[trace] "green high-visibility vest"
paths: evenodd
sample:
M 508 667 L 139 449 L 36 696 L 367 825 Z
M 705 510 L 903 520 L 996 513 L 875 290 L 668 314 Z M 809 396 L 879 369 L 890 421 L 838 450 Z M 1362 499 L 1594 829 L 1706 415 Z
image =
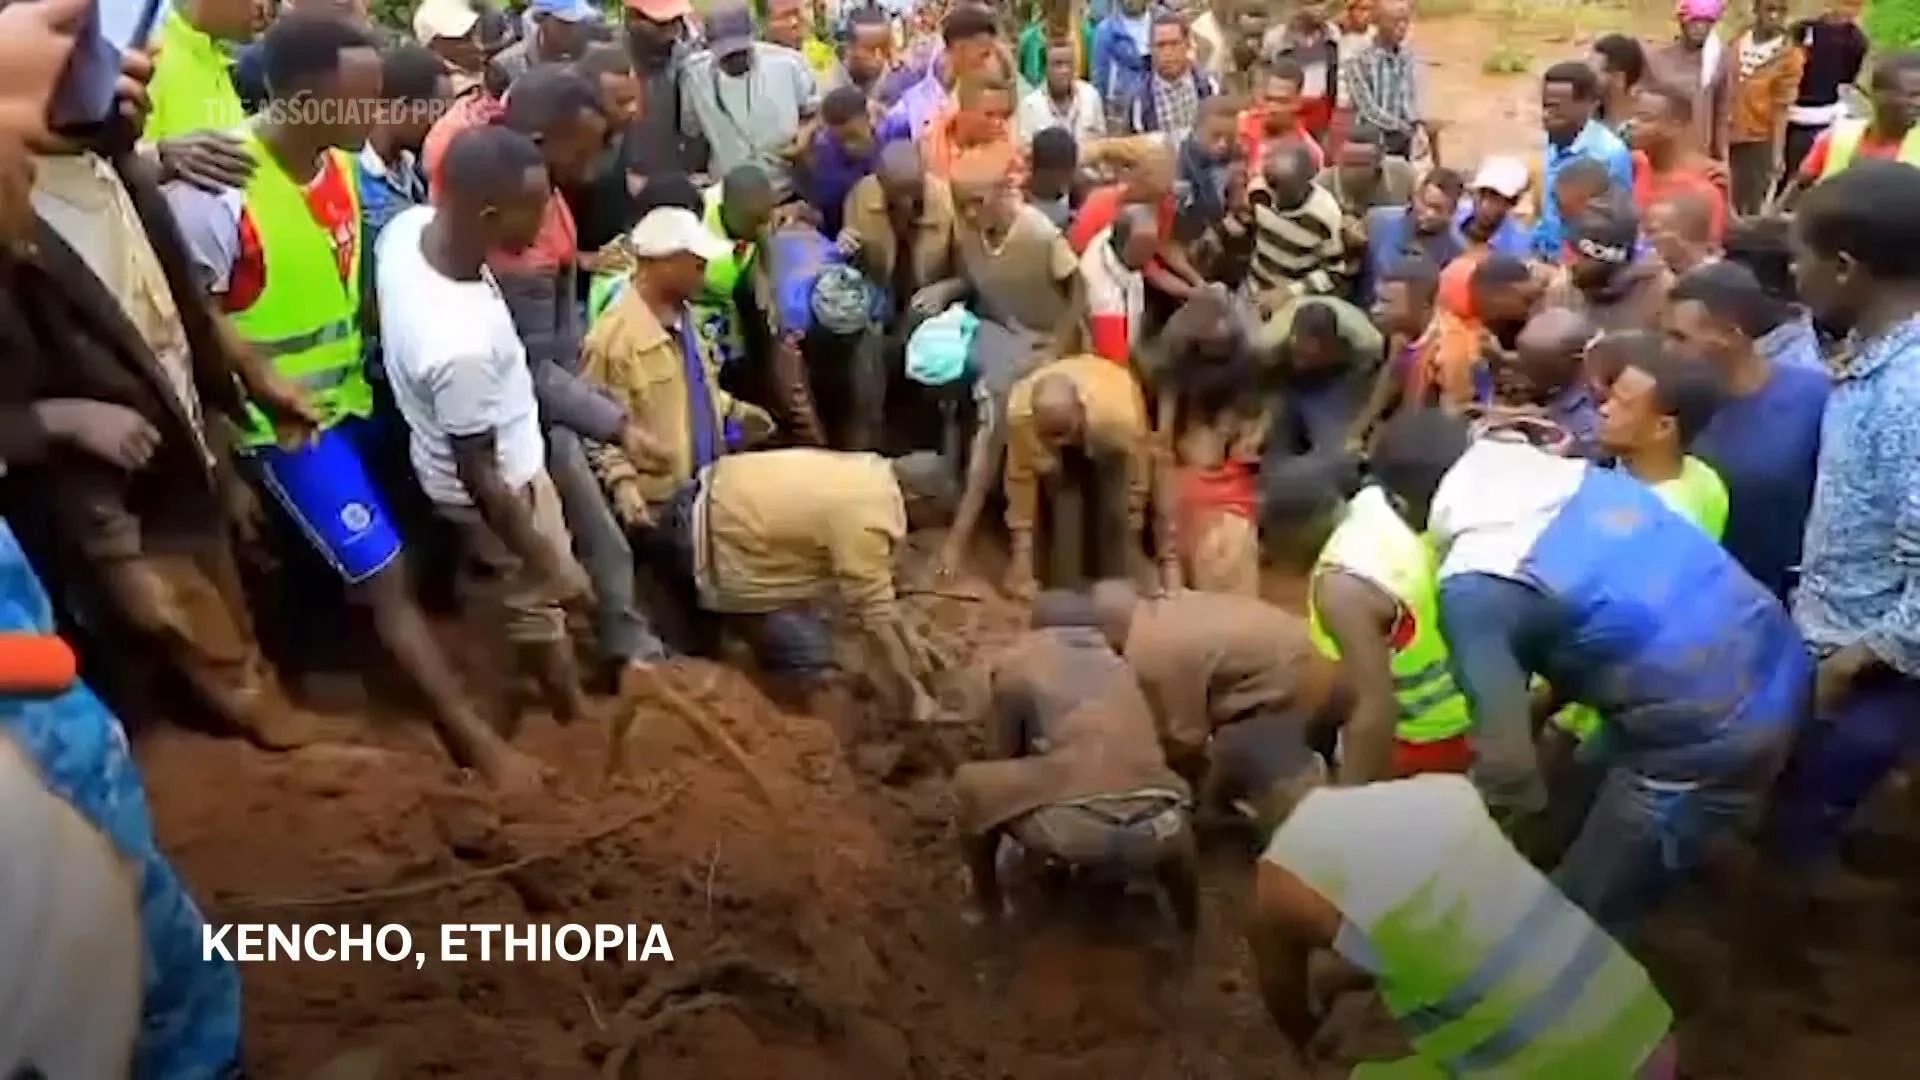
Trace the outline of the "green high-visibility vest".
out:
M 1366 487 L 1350 501 L 1345 516 L 1318 557 L 1313 577 L 1330 568 L 1352 573 L 1376 585 L 1393 597 L 1411 624 L 1411 635 L 1394 649 L 1391 659 L 1395 699 L 1399 708 L 1395 736 L 1410 743 L 1428 743 L 1459 736 L 1471 727 L 1472 717 L 1468 702 L 1451 677 L 1446 646 L 1438 627 L 1437 571 L 1431 547 L 1391 507 L 1379 487 Z M 1338 660 L 1340 651 L 1322 626 L 1316 589 L 1310 589 L 1309 608 L 1311 638 L 1324 655 Z
M 246 112 L 232 81 L 230 59 L 212 37 L 192 25 L 177 7 L 165 15 L 156 35 L 157 50 L 166 60 L 156 63 L 148 89 L 150 110 L 143 129 L 144 138 L 157 141 L 195 131 L 232 129 L 242 124 Z
M 1863 120 L 1843 120 L 1834 124 L 1830 131 L 1826 158 L 1819 179 L 1824 180 L 1844 171 L 1852 162 L 1865 135 L 1868 124 Z M 1916 125 L 1905 134 L 1896 156 L 1898 161 L 1920 168 L 1920 125 Z
M 689 303 L 695 318 L 706 333 L 707 340 L 717 343 L 722 367 L 729 366 L 744 358 L 746 350 L 744 332 L 735 298 L 735 291 L 744 275 L 751 269 L 758 250 L 757 243 L 735 244 L 733 250 L 727 257 L 707 261 L 704 289 Z M 729 240 L 721 215 L 722 188 L 716 183 L 704 193 L 704 222 L 713 234 Z
M 625 271 L 613 273 L 600 272 L 593 275 L 590 282 L 588 305 L 588 322 L 589 328 L 598 321 L 620 296 L 624 294 L 630 280 L 629 274 Z
M 265 289 L 250 307 L 231 316 L 237 330 L 281 375 L 300 386 L 321 414 L 324 427 L 351 416 L 370 417 L 373 409 L 372 393 L 364 372 L 360 326 L 360 261 L 364 256 L 360 217 L 360 197 L 353 160 L 341 150 L 328 151 L 351 192 L 354 228 L 352 264 L 343 280 L 332 237 L 315 219 L 302 189 L 282 169 L 250 130 L 241 136 L 258 165 L 244 192 L 247 211 L 258 236 L 265 268 Z M 273 430 L 263 415 L 250 408 L 250 423 L 242 438 L 246 446 L 272 444 Z
M 1670 1034 L 1672 1011 L 1634 958 L 1522 857 L 1500 830 L 1469 779 L 1438 774 L 1351 787 L 1322 787 L 1308 794 L 1275 833 L 1263 858 L 1286 869 L 1342 913 L 1341 952 L 1372 970 L 1383 1002 L 1417 1051 L 1414 1059 L 1358 1066 L 1350 1076 L 1367 1080 L 1620 1080 L 1635 1076 Z

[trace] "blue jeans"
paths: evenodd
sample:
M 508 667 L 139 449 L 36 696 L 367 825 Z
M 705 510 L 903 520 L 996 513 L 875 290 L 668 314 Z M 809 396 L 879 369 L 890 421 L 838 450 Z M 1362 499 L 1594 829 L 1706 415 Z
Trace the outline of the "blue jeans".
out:
M 1643 917 L 1660 904 L 1675 883 L 1696 866 L 1711 839 L 1735 829 L 1758 798 L 1753 791 L 1717 782 L 1657 780 L 1621 766 L 1608 767 L 1575 839 L 1551 876 L 1553 883 L 1617 940 L 1626 941 Z
M 1779 783 L 1769 824 L 1769 847 L 1792 867 L 1807 867 L 1831 855 L 1854 812 L 1896 765 L 1920 744 L 1920 682 L 1883 669 L 1864 676 L 1832 712 L 1805 727 Z

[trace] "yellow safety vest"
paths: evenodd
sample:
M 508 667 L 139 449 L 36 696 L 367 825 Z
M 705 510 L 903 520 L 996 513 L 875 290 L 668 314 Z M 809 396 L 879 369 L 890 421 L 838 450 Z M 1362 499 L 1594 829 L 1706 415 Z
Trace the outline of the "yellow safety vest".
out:
M 1430 743 L 1457 736 L 1471 728 L 1472 718 L 1467 701 L 1451 677 L 1446 646 L 1438 628 L 1437 570 L 1431 548 L 1391 507 L 1379 487 L 1368 487 L 1351 499 L 1344 518 L 1320 554 L 1314 573 L 1315 582 L 1323 570 L 1340 569 L 1368 580 L 1391 595 L 1413 622 L 1413 637 L 1392 653 L 1392 671 L 1398 714 L 1395 736 L 1410 743 Z M 1311 638 L 1326 657 L 1339 659 L 1339 650 L 1322 626 L 1316 591 L 1310 591 L 1309 608 Z
M 255 134 L 249 131 L 242 138 L 258 165 L 245 190 L 246 206 L 260 242 L 265 269 L 265 289 L 250 307 L 231 316 L 237 331 L 283 376 L 299 385 L 322 414 L 322 426 L 330 426 L 349 416 L 371 417 L 374 399 L 364 373 L 360 324 L 360 263 L 364 256 L 357 177 L 352 159 L 341 150 L 328 151 L 351 191 L 354 226 L 353 261 L 343 281 L 332 238 L 314 217 L 303 191 L 278 165 Z M 272 427 L 258 410 L 250 409 L 250 423 L 243 435 L 244 445 L 259 446 L 273 443 Z
M 1418 1056 L 1400 1061 L 1362 1064 L 1351 1073 L 1353 1080 L 1622 1080 L 1634 1076 L 1670 1033 L 1672 1011 L 1636 960 L 1521 856 L 1495 823 L 1469 779 L 1449 775 L 1427 775 L 1406 780 L 1314 790 L 1276 831 L 1263 858 L 1287 869 L 1342 913 L 1350 944 L 1340 950 L 1373 969 L 1382 1001 L 1412 1043 Z
M 157 51 L 165 59 L 157 63 L 148 90 L 150 109 L 142 134 L 149 140 L 163 140 L 194 131 L 233 129 L 245 120 L 245 110 L 233 82 L 229 57 L 211 36 L 193 26 L 177 8 L 166 14 L 156 36 Z
M 1838 174 L 1851 164 L 1865 135 L 1868 124 L 1863 120 L 1843 120 L 1834 124 L 1830 131 L 1826 158 L 1819 179 L 1824 180 Z M 1920 167 L 1920 125 L 1916 125 L 1905 134 L 1897 154 L 1897 161 Z

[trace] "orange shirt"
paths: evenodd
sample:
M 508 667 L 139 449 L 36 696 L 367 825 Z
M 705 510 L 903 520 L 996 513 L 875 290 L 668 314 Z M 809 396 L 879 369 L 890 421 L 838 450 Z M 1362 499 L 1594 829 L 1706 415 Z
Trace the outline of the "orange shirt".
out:
M 1237 122 L 1237 138 L 1251 172 L 1258 173 L 1264 157 L 1263 150 L 1266 144 L 1282 136 L 1269 136 L 1265 130 L 1265 112 L 1257 107 L 1241 110 Z M 1325 151 L 1303 123 L 1296 122 L 1293 135 L 1308 148 L 1316 171 L 1326 166 Z
M 1692 193 L 1705 198 L 1712 208 L 1711 238 L 1716 245 L 1723 241 L 1728 214 L 1728 183 L 1726 170 L 1716 162 L 1702 156 L 1695 156 L 1663 174 L 1655 174 L 1645 154 L 1637 150 L 1632 155 L 1634 174 L 1634 203 L 1643 216 L 1657 203 L 1677 194 Z
M 1471 285 L 1472 274 L 1487 253 L 1486 246 L 1476 246 L 1449 262 L 1439 277 L 1436 311 L 1427 331 L 1420 339 L 1407 373 L 1405 400 L 1414 407 L 1433 401 L 1451 407 L 1463 407 L 1474 400 L 1474 370 L 1480 362 L 1483 328 L 1473 304 Z
M 1009 185 L 1017 190 L 1025 185 L 1027 162 L 1018 142 L 1010 128 L 1003 128 L 996 137 L 983 142 L 963 143 L 955 130 L 960 111 L 957 106 L 950 106 L 930 121 L 918 139 L 923 160 L 930 175 L 952 181 L 961 161 L 982 160 L 1004 167 Z

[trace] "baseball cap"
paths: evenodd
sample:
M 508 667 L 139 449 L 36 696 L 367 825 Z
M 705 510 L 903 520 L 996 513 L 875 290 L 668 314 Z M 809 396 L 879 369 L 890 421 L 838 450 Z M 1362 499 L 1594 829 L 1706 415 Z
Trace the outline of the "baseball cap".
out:
M 626 8 L 639 14 L 652 22 L 665 23 L 690 17 L 694 11 L 690 0 L 625 0 Z
M 645 259 L 662 258 L 685 252 L 709 261 L 720 259 L 732 252 L 732 245 L 706 228 L 698 216 L 691 211 L 680 207 L 662 207 L 648 212 L 630 233 L 629 242 L 635 257 Z
M 547 16 L 571 23 L 577 23 L 597 20 L 601 16 L 590 0 L 530 0 L 527 11 L 534 16 Z
M 709 48 L 716 58 L 722 58 L 750 50 L 753 45 L 755 30 L 751 12 L 746 6 L 730 3 L 710 11 L 703 22 Z
M 1574 250 L 1588 258 L 1601 262 L 1623 265 L 1633 260 L 1639 236 L 1638 215 L 1632 207 L 1621 201 L 1614 201 L 1602 206 L 1592 207 L 1571 224 L 1570 243 Z
M 466 0 L 425 0 L 412 15 L 412 28 L 415 39 L 424 44 L 437 39 L 462 39 L 470 34 L 481 16 Z
M 1475 175 L 1471 186 L 1471 190 L 1487 190 L 1492 191 L 1510 200 L 1518 200 L 1530 184 L 1529 170 L 1526 164 L 1518 158 L 1507 156 L 1494 156 L 1484 160 Z

